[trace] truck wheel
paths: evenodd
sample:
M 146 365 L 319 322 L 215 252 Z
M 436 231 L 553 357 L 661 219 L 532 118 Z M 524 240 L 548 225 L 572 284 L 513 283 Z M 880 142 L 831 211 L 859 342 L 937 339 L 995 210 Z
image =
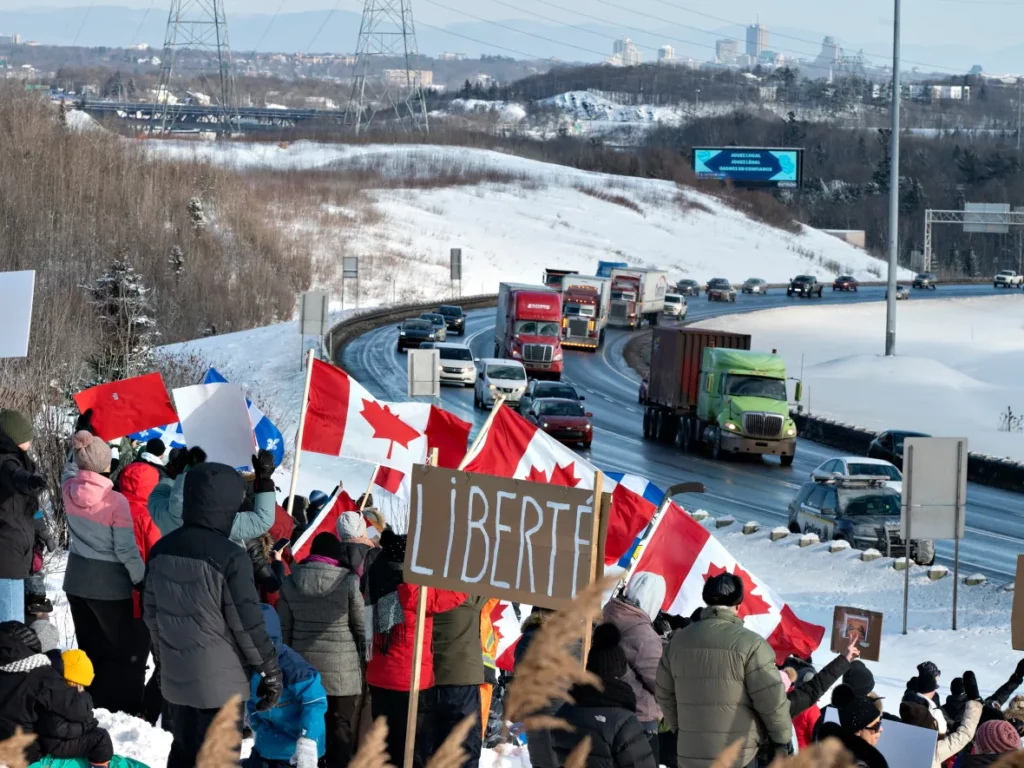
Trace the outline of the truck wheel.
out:
M 790 522 L 788 526 L 789 531 L 794 534 L 798 535 L 802 534 L 799 525 L 795 522 Z
M 784 467 L 790 467 L 794 464 L 795 454 L 792 455 L 783 455 L 781 458 L 781 465 Z
M 662 433 L 661 438 L 662 442 L 674 444 L 676 440 L 679 429 L 679 420 L 673 416 L 666 414 L 662 421 Z
M 645 409 L 643 416 L 643 428 L 642 430 L 644 439 L 650 439 L 651 432 L 650 428 L 651 420 L 651 413 L 650 409 Z
M 711 446 L 711 456 L 715 461 L 723 459 L 722 444 L 722 436 L 720 427 L 716 427 L 714 433 Z

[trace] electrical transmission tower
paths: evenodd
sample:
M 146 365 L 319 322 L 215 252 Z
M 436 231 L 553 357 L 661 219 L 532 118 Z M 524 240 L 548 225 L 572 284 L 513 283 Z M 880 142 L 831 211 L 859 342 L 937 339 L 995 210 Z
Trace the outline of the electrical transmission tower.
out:
M 186 82 L 191 78 L 199 79 L 202 91 L 210 96 L 212 110 L 209 117 L 219 132 L 229 133 L 239 122 L 234 76 L 223 0 L 171 0 L 162 59 L 158 103 L 162 107 L 154 116 L 154 122 L 159 115 L 161 132 L 167 132 L 185 113 L 187 105 L 173 102 L 171 78 L 174 73 Z
M 376 117 L 378 124 L 391 117 L 391 112 L 397 124 L 405 131 L 427 133 L 428 119 L 422 87 L 422 76 L 415 63 L 418 55 L 411 0 L 365 0 L 356 53 L 355 75 L 352 92 L 345 114 L 345 124 L 357 133 L 367 130 Z

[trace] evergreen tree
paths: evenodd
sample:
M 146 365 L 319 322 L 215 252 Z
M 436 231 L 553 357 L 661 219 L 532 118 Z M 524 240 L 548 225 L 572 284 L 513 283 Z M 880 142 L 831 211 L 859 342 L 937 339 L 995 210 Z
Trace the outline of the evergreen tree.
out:
M 100 353 L 92 362 L 99 381 L 112 381 L 135 376 L 151 368 L 154 341 L 158 335 L 150 302 L 150 290 L 146 288 L 140 275 L 122 258 L 113 261 L 105 273 L 86 286 L 100 322 L 102 343 Z
M 198 233 L 204 231 L 207 225 L 207 221 L 201 199 L 197 197 L 193 197 L 189 200 L 188 207 L 188 213 L 194 231 Z
M 180 245 L 173 245 L 168 258 L 168 263 L 172 274 L 177 281 L 184 276 L 185 271 L 184 266 L 184 254 Z

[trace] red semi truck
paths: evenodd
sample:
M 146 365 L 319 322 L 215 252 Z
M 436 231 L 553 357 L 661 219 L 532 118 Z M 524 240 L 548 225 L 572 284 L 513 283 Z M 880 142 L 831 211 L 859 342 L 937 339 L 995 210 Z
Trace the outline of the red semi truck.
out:
M 562 312 L 561 295 L 558 291 L 542 286 L 511 283 L 501 283 L 499 287 L 495 329 L 495 357 L 518 360 L 523 364 L 529 376 L 536 378 L 550 378 L 560 381 L 563 367 L 563 353 L 560 339 L 561 335 Z

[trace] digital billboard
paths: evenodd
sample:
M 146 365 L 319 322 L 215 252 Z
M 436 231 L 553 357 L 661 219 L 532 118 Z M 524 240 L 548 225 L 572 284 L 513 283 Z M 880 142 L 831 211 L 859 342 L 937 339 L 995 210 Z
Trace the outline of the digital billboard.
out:
M 712 178 L 731 181 L 736 187 L 747 187 L 798 188 L 802 183 L 802 149 L 789 148 L 785 149 L 737 147 L 709 148 L 693 148 L 693 168 L 698 178 Z

